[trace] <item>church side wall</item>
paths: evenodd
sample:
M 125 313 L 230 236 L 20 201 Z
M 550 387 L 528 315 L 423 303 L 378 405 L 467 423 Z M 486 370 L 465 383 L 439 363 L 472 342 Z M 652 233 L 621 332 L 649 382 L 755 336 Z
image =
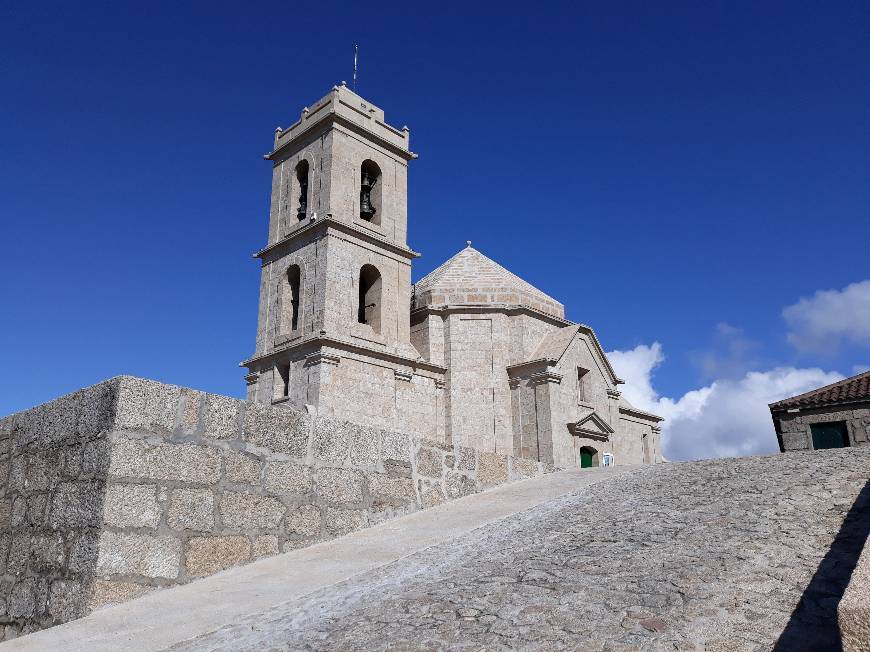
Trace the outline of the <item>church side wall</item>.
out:
M 444 318 L 440 315 L 426 315 L 422 320 L 411 325 L 410 340 L 420 355 L 426 360 L 434 364 L 445 365 L 445 329 Z
M 412 375 L 396 375 L 394 379 L 396 413 L 393 428 L 446 444 L 446 437 L 444 429 L 444 400 L 443 379 L 414 374 Z
M 73 619 L 105 605 L 125 601 L 160 588 L 178 585 L 268 555 L 299 548 L 496 485 L 549 472 L 554 469 L 541 463 L 439 443 L 404 433 L 129 377 L 119 377 L 0 421 L 0 543 L 5 564 L 0 581 L 0 599 L 6 608 L 5 639 Z
M 492 338 L 492 320 L 475 315 L 471 320 L 463 315 L 451 314 L 447 319 L 448 326 L 446 344 L 448 373 L 450 430 L 453 442 L 486 450 L 494 450 L 493 432 L 494 426 L 492 384 L 491 374 L 493 363 Z
M 538 347 L 546 335 L 559 328 L 535 316 L 524 314 L 520 314 L 511 317 L 510 326 L 512 333 L 514 359 L 508 364 L 516 364 L 527 360 L 531 360 Z
M 652 437 L 650 424 L 637 420 L 623 417 L 618 419 L 614 425 L 617 431 L 613 439 L 613 451 L 616 463 L 622 465 L 651 463 L 653 459 L 645 460 L 643 436 Z M 654 454 L 652 440 L 649 441 L 650 452 Z
M 446 364 L 448 368 L 449 406 L 449 427 L 452 440 L 460 444 L 494 452 L 505 453 L 513 451 L 512 403 L 506 368 L 513 360 L 510 318 L 502 313 L 457 312 L 448 315 L 445 336 Z
M 494 313 L 492 317 L 493 323 L 493 371 L 492 376 L 493 384 L 494 424 L 495 452 L 505 454 L 513 454 L 513 437 L 511 399 L 507 367 L 516 362 L 516 354 L 513 343 L 511 324 L 511 317 L 503 313 Z

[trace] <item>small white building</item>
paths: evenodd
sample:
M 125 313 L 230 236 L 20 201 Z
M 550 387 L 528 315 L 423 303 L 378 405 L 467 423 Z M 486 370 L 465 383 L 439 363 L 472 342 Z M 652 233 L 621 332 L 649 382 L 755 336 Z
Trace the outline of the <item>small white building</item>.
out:
M 409 148 L 409 129 L 387 125 L 383 111 L 341 85 L 302 113 L 300 120 L 286 130 L 276 130 L 274 151 L 266 157 L 274 163 L 268 245 L 256 255 L 262 262 L 256 353 L 242 365 L 248 368 L 248 399 L 269 403 L 285 403 L 366 424 L 408 432 L 453 445 L 520 456 L 565 467 L 662 462 L 659 417 L 634 408 L 620 395 L 617 378 L 592 328 L 565 320 L 563 305 L 472 248 L 471 244 L 412 286 L 411 263 L 419 254 L 407 246 L 407 169 L 416 156 Z

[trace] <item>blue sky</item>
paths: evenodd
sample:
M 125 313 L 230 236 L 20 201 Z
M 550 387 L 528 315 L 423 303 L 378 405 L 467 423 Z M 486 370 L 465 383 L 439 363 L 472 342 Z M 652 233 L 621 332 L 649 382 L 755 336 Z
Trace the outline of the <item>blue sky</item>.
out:
M 274 127 L 293 123 L 301 110 L 351 74 L 353 44 L 360 44 L 360 94 L 385 109 L 389 123 L 411 126 L 412 148 L 421 155 L 410 170 L 410 245 L 424 254 L 413 266 L 416 280 L 472 240 L 475 247 L 565 303 L 569 318 L 591 324 L 633 382 L 634 401 L 656 408 L 712 387 L 741 386 L 755 401 L 870 366 L 870 294 L 867 243 L 870 238 L 870 86 L 868 80 L 870 9 L 866 3 L 498 3 L 329 3 L 209 3 L 6 3 L 0 11 L 0 134 L 0 218 L 3 226 L 0 414 L 9 413 L 123 372 L 241 397 L 244 384 L 237 363 L 253 351 L 259 269 L 250 255 L 265 243 L 271 167 L 260 156 L 270 149 Z M 769 376 L 775 368 L 814 373 L 757 391 L 746 387 L 748 371 Z M 673 447 L 672 457 L 728 453 L 725 449 Z

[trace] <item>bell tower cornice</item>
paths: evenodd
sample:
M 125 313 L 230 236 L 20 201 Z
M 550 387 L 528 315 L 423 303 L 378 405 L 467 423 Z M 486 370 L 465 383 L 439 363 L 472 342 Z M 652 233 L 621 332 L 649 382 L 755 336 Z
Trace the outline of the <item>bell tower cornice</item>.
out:
M 319 231 L 333 229 L 338 232 L 354 236 L 359 239 L 387 250 L 404 259 L 411 260 L 420 257 L 420 253 L 409 248 L 397 244 L 376 234 L 366 231 L 352 223 L 337 220 L 331 214 L 315 219 L 291 232 L 287 237 L 252 254 L 253 258 L 265 259 L 274 254 L 279 254 L 296 240 L 307 235 L 311 235 Z
M 343 85 L 333 87 L 329 94 L 322 98 L 311 107 L 304 108 L 298 121 L 286 129 L 277 128 L 275 135 L 274 150 L 263 157 L 267 160 L 280 160 L 285 153 L 289 155 L 293 150 L 293 144 L 304 140 L 319 129 L 326 128 L 336 124 L 363 135 L 368 139 L 406 161 L 415 159 L 419 156 L 409 150 L 410 129 L 406 126 L 398 129 L 386 123 L 383 110 L 370 103 Z

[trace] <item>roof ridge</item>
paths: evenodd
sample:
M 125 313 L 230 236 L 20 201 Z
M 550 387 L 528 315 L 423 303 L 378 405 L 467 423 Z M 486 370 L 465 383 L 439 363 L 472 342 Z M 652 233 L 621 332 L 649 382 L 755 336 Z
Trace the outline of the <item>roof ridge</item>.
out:
M 476 250 L 473 250 L 479 255 L 505 273 L 511 278 L 521 284 L 551 299 L 553 299 L 542 290 L 541 290 L 527 281 L 523 279 L 500 264 L 496 261 Z
M 462 249 L 445 261 L 440 265 L 431 271 L 412 285 L 416 286 L 422 283 L 449 265 L 453 260 L 457 258 L 461 255 L 468 249 L 472 249 L 474 248 L 469 246 Z

